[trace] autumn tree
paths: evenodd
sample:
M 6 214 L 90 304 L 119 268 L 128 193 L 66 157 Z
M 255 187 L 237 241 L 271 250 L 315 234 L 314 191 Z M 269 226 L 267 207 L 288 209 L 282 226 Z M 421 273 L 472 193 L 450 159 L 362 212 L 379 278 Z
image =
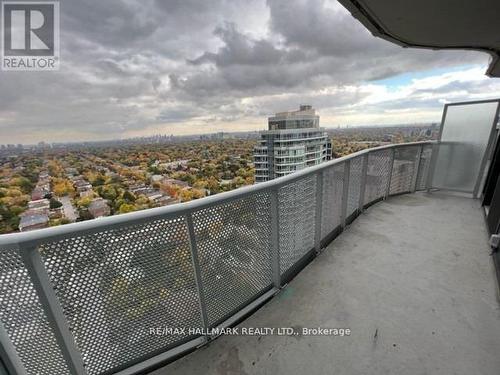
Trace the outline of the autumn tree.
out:
M 72 182 L 65 178 L 53 178 L 52 181 L 52 189 L 55 195 L 60 196 L 58 197 L 69 195 L 73 195 L 75 192 Z

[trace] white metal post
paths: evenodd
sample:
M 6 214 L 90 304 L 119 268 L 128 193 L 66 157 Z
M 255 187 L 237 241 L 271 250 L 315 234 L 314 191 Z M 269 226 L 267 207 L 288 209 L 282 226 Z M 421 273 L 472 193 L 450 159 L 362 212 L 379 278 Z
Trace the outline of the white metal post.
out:
M 0 357 L 3 364 L 4 364 L 9 375 L 28 375 L 19 357 L 15 348 L 10 340 L 7 332 L 4 328 L 0 322 Z
M 416 160 L 416 161 L 412 178 L 411 188 L 411 192 L 414 193 L 417 189 L 417 185 L 419 173 L 420 166 L 423 153 L 423 145 L 419 146 L 418 156 Z
M 315 238 L 315 250 L 318 254 L 321 250 L 321 232 L 322 222 L 323 192 L 323 171 L 321 171 L 316 174 L 316 185 L 315 216 L 315 235 L 314 240 Z
M 427 193 L 431 191 L 433 183 L 433 178 L 438 158 L 440 147 L 444 126 L 449 104 L 445 104 L 440 125 L 439 133 L 437 143 L 433 144 L 430 165 L 426 180 L 426 185 Z
M 360 190 L 359 203 L 358 205 L 359 211 L 363 211 L 364 207 L 364 199 L 366 187 L 367 174 L 368 162 L 368 158 L 370 153 L 367 153 L 363 155 L 362 166 L 361 175 Z
M 341 220 L 341 224 L 342 228 L 345 228 L 346 224 L 347 216 L 347 212 L 349 192 L 349 188 L 350 168 L 350 160 L 347 160 L 344 164 L 343 186 L 342 197 Z
M 281 288 L 280 252 L 280 248 L 279 241 L 280 236 L 279 229 L 279 191 L 277 187 L 271 190 L 270 198 L 271 198 L 270 210 L 271 224 L 271 251 L 272 271 L 273 283 L 275 288 Z
M 63 311 L 55 292 L 42 260 L 41 256 L 36 246 L 24 247 L 20 246 L 20 253 L 37 294 L 38 297 L 64 358 L 71 373 L 75 375 L 86 375 L 85 366 L 79 349 L 78 348 Z
M 188 232 L 189 246 L 190 246 L 192 262 L 194 273 L 196 286 L 198 291 L 199 299 L 199 305 L 203 327 L 207 332 L 209 329 L 209 323 L 206 303 L 201 272 L 199 258 L 193 221 L 191 212 L 186 213 L 186 221 Z M 206 335 L 208 340 L 208 335 Z
M 432 188 L 433 178 L 437 162 L 440 147 L 440 143 L 438 141 L 438 143 L 432 145 L 432 151 L 430 164 L 428 172 L 426 179 L 426 188 L 429 193 Z
M 487 145 L 482 158 L 480 165 L 479 171 L 474 188 L 472 194 L 473 198 L 479 198 L 480 196 L 479 191 L 483 182 L 485 177 L 484 173 L 488 160 L 492 158 L 495 147 L 496 137 L 496 127 L 499 120 L 500 108 L 500 99 L 497 105 L 497 109 L 494 117 Z
M 394 167 L 395 151 L 395 150 L 393 147 L 390 151 L 390 166 L 388 179 L 384 197 L 385 200 L 390 194 L 390 189 L 392 178 L 393 171 Z

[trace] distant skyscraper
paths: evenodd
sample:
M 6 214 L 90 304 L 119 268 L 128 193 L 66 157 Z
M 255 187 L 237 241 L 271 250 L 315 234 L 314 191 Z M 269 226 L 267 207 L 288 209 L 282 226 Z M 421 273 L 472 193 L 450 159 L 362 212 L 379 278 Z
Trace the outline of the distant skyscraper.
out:
M 328 152 L 328 138 L 324 129 L 319 127 L 319 117 L 310 105 L 301 105 L 298 111 L 285 112 L 279 113 L 268 119 L 268 131 L 261 131 L 261 139 L 259 145 L 254 148 L 255 178 L 256 183 L 262 182 L 286 175 L 305 168 L 322 163 L 331 158 Z

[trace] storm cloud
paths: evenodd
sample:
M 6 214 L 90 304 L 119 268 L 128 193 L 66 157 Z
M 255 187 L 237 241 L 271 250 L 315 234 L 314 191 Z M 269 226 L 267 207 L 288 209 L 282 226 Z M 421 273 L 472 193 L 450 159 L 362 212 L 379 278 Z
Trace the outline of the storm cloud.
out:
M 496 96 L 500 95 L 500 82 L 483 76 L 489 56 L 478 52 L 405 49 L 374 37 L 336 2 L 324 0 L 109 0 L 98 2 L 87 0 L 61 1 L 61 69 L 56 72 L 0 72 L 0 143 L 106 139 L 161 133 L 186 134 L 264 128 L 267 114 L 294 108 L 300 103 L 309 102 L 320 111 L 323 126 L 357 125 L 381 122 L 408 122 L 437 120 L 444 101 Z M 399 110 L 405 110 L 399 117 L 393 113 Z

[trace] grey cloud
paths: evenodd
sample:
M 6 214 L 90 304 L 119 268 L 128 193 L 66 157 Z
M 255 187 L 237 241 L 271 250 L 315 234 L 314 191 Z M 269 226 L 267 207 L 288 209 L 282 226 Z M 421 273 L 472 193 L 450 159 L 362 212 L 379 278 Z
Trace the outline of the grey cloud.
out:
M 319 54 L 323 55 L 351 57 L 355 55 L 367 55 L 367 52 L 374 51 L 380 54 L 389 49 L 388 44 L 378 40 L 374 40 L 364 28 L 355 22 L 350 15 L 341 9 L 339 4 L 335 3 L 334 6 L 337 10 L 327 6 L 327 2 L 323 0 L 300 0 L 296 1 L 278 0 L 268 0 L 267 3 L 270 9 L 271 17 L 271 28 L 284 37 L 287 45 L 308 49 L 315 49 Z
M 126 46 L 150 36 L 161 26 L 158 20 L 151 8 L 151 1 L 143 1 L 145 2 L 134 1 L 108 0 L 104 1 L 78 0 L 79 1 L 68 1 L 61 4 L 61 27 L 63 32 L 67 31 L 73 34 L 82 34 L 94 42 L 104 45 L 112 46 L 113 48 Z
M 223 44 L 216 51 L 207 51 L 189 62 L 195 66 L 213 65 L 216 69 L 202 69 L 179 76 L 175 88 L 180 96 L 202 102 L 219 95 L 238 97 L 268 94 L 281 91 L 292 92 L 322 88 L 331 85 L 344 85 L 387 78 L 401 73 L 460 65 L 466 58 L 469 63 L 485 63 L 486 56 L 478 53 L 459 51 L 439 51 L 403 49 L 388 42 L 373 37 L 343 9 L 332 7 L 324 0 L 267 0 L 270 11 L 270 26 L 275 36 L 267 39 L 258 39 L 244 33 L 235 24 L 229 23 L 215 29 L 214 34 Z
M 487 57 L 479 52 L 408 50 L 374 38 L 338 4 L 320 0 L 126 0 L 91 1 L 87 0 L 65 0 L 61 5 L 61 32 L 62 64 L 60 72 L 0 72 L 0 130 L 15 141 L 18 134 L 22 134 L 22 140 L 30 141 L 29 133 L 45 129 L 62 133 L 82 129 L 97 138 L 120 137 L 126 130 L 139 130 L 161 123 L 177 123 L 203 118 L 207 121 L 238 121 L 247 117 L 264 117 L 270 113 L 296 107 L 298 102 L 307 101 L 324 111 L 333 112 L 354 107 L 360 114 L 366 109 L 359 105 L 368 94 L 360 90 L 345 88 L 407 72 L 459 66 L 465 64 L 486 63 Z M 478 93 L 486 89 L 498 92 L 498 85 L 491 81 L 455 83 L 439 88 L 435 93 L 459 92 Z M 427 91 L 414 93 L 394 106 L 439 105 L 423 99 Z M 321 91 L 330 87 L 337 88 L 333 93 Z M 393 104 L 382 104 L 379 109 L 389 108 Z
M 199 108 L 189 105 L 178 103 L 174 103 L 174 105 L 169 108 L 163 109 L 157 118 L 157 121 L 167 123 L 172 123 L 177 122 L 195 117 L 201 116 L 205 114 L 203 110 Z
M 306 57 L 305 53 L 299 50 L 288 51 L 276 48 L 271 41 L 263 39 L 254 40 L 240 32 L 234 23 L 226 23 L 224 26 L 215 28 L 214 34 L 224 42 L 224 46 L 219 49 L 217 53 L 207 52 L 193 60 L 189 60 L 192 64 L 197 65 L 209 62 L 214 63 L 219 67 L 224 67 L 234 65 L 244 65 L 257 66 L 290 63 L 305 61 Z

